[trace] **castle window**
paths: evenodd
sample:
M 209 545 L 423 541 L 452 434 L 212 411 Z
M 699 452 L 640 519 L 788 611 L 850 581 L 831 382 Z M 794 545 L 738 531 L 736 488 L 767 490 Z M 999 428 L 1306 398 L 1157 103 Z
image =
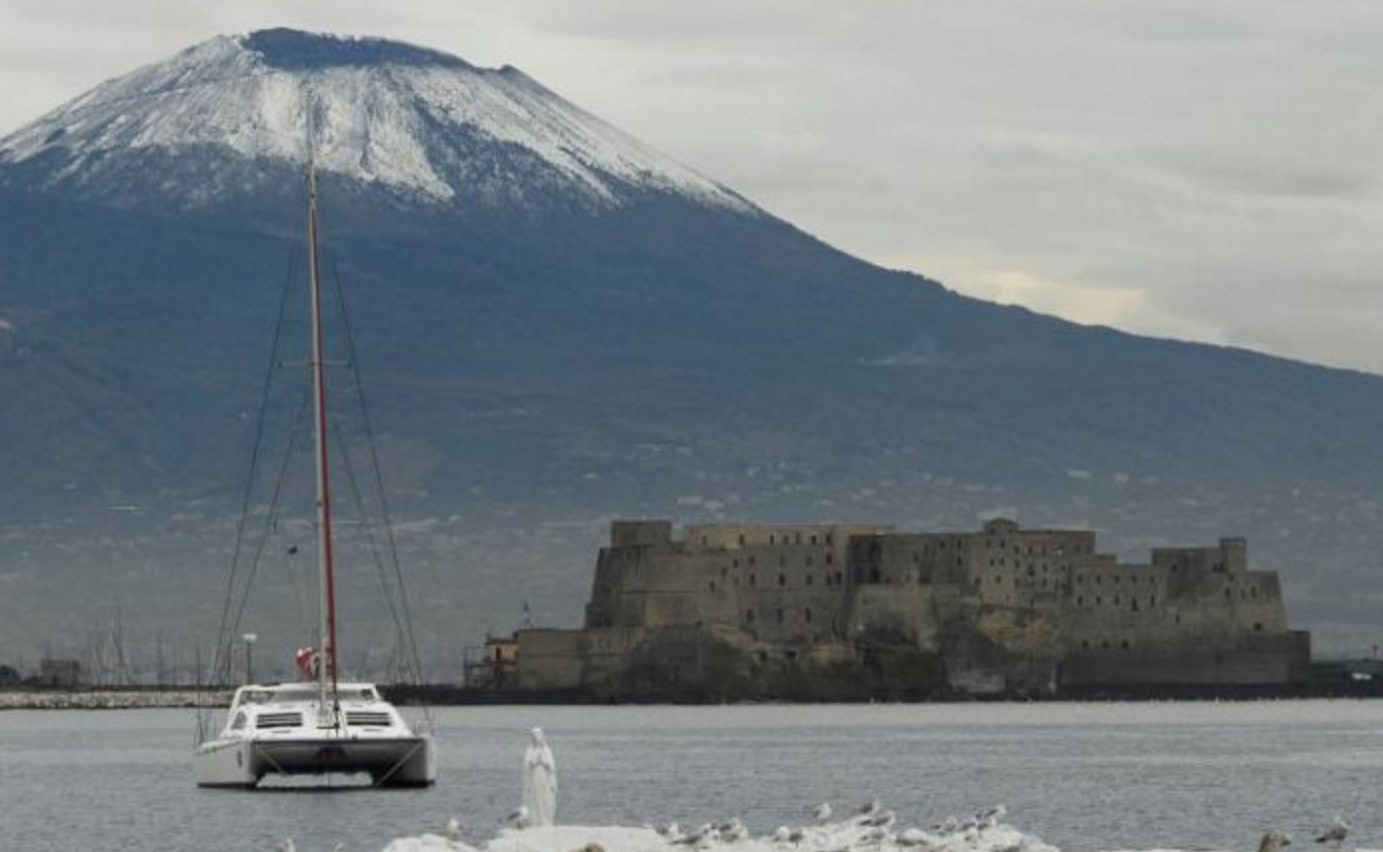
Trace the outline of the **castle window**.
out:
M 751 623 L 754 621 L 754 611 L 751 607 L 751 609 L 746 610 L 746 622 Z
M 778 583 L 781 587 L 786 585 L 786 578 L 785 574 L 780 573 L 778 576 Z
M 825 543 L 828 545 L 832 544 L 832 534 L 827 533 L 825 537 Z
M 1135 612 L 1139 611 L 1139 607 L 1137 598 L 1136 597 L 1131 597 L 1131 611 Z
M 1081 645 L 1082 649 L 1089 649 L 1089 640 L 1082 640 Z
M 722 565 L 721 572 L 721 577 L 725 579 L 728 575 L 728 569 Z M 736 560 L 734 564 L 738 568 L 738 561 Z
M 805 577 L 805 583 L 808 587 L 813 585 L 813 575 L 809 573 Z
M 750 574 L 748 580 L 749 578 L 749 585 L 752 587 L 756 586 L 756 574 Z
M 784 622 L 784 610 L 780 608 L 776 610 L 776 618 L 779 624 Z
M 742 533 L 738 535 L 738 542 L 742 547 L 745 543 L 745 537 Z
M 1175 615 L 1174 619 L 1175 623 L 1179 625 L 1181 622 L 1181 615 L 1178 611 Z
M 1108 640 L 1101 640 L 1101 648 L 1106 650 L 1109 648 L 1109 644 Z
M 716 589 L 716 584 L 714 580 L 709 582 L 709 590 L 713 593 Z
M 1263 624 L 1260 622 L 1255 622 L 1253 625 L 1253 630 L 1256 632 L 1261 632 L 1263 629 Z
M 1113 600 L 1114 605 L 1119 605 L 1121 601 L 1121 600 L 1120 596 L 1116 595 Z
M 1078 606 L 1083 606 L 1084 602 L 1083 596 L 1077 596 L 1076 602 Z
M 1124 650 L 1129 650 L 1130 646 L 1130 641 L 1126 639 L 1122 641 L 1120 647 Z
M 1156 597 L 1153 595 L 1149 595 L 1149 606 L 1155 606 L 1156 602 Z
M 1232 598 L 1232 591 L 1228 586 L 1224 590 L 1224 596 L 1227 600 Z
M 804 622 L 810 623 L 812 619 L 812 612 L 809 607 L 804 609 Z
M 756 562 L 756 558 L 754 556 L 750 556 L 747 561 L 747 563 L 750 567 L 754 566 Z
M 1101 605 L 1102 603 L 1102 597 L 1100 596 L 1096 596 L 1095 600 L 1095 604 L 1097 605 Z
M 825 564 L 832 564 L 833 560 L 833 554 L 828 551 L 825 555 Z
M 844 582 L 844 572 L 836 572 L 835 577 L 836 584 L 839 585 Z
M 810 538 L 810 544 L 815 545 L 818 543 L 816 534 L 812 534 Z
M 776 543 L 776 539 L 774 534 L 770 534 L 769 539 L 769 544 L 771 545 Z

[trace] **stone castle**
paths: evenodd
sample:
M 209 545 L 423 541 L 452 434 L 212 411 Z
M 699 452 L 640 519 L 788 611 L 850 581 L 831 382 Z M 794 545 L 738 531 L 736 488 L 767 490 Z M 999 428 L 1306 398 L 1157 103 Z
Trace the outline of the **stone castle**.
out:
M 1147 563 L 1126 564 L 1098 551 L 1092 531 L 1029 529 L 999 518 L 975 532 L 905 533 L 884 525 L 696 525 L 676 535 L 669 521 L 615 521 L 608 546 L 601 549 L 582 630 L 526 629 L 514 635 L 510 688 L 578 692 L 597 698 L 922 698 L 952 695 L 1063 695 L 1155 687 L 1259 687 L 1303 682 L 1309 675 L 1309 634 L 1289 629 L 1277 574 L 1248 569 L 1246 540 L 1226 537 L 1215 546 L 1155 549 Z

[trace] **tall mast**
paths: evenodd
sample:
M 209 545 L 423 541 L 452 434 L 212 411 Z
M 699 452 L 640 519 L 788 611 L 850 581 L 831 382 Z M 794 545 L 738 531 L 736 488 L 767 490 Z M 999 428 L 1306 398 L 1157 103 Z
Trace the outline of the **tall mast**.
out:
M 316 467 L 318 545 L 320 578 L 320 643 L 322 650 L 322 663 L 318 668 L 320 710 L 325 717 L 329 698 L 333 721 L 339 706 L 335 599 L 328 450 L 325 366 L 318 250 L 317 204 L 312 103 L 309 97 L 306 110 L 307 143 L 308 241 L 312 342 L 311 365 L 314 395 L 314 424 Z

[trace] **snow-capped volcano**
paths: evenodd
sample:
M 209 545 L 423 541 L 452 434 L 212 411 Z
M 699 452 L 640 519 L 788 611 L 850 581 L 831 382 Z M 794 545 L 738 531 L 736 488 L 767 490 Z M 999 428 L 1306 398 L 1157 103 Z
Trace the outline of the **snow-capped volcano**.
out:
M 87 188 L 118 203 L 135 178 L 194 204 L 228 191 L 255 189 L 257 171 L 244 168 L 244 159 L 302 163 L 306 146 L 305 111 L 310 103 L 316 128 L 314 143 L 319 170 L 434 204 L 526 202 L 552 197 L 594 208 L 614 206 L 637 193 L 673 194 L 704 204 L 751 212 L 756 208 L 730 190 L 663 155 L 568 102 L 514 68 L 480 69 L 447 54 L 380 39 L 348 39 L 280 29 L 214 38 L 157 63 L 104 83 L 0 141 L 0 166 L 30 186 Z M 196 168 L 188 167 L 191 152 L 196 152 Z

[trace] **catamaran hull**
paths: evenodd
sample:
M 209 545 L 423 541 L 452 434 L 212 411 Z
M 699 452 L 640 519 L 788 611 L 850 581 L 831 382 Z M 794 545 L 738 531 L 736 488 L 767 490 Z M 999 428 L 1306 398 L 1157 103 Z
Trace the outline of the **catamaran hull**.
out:
M 267 775 L 320 776 L 335 774 L 367 774 L 376 786 L 399 787 L 420 787 L 432 785 L 436 779 L 436 762 L 430 736 L 393 738 L 311 738 L 260 740 L 219 740 L 202 744 L 193 757 L 198 786 L 253 788 Z

